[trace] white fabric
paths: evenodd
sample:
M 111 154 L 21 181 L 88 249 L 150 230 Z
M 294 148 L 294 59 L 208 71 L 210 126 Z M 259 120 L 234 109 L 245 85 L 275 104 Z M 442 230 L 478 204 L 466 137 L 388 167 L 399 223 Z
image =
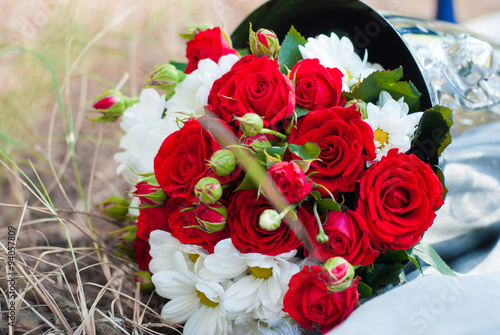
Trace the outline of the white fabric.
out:
M 500 334 L 500 243 L 495 248 L 486 259 L 465 275 L 454 277 L 443 276 L 430 269 L 412 281 L 383 294 L 365 303 L 353 312 L 353 314 L 338 327 L 330 332 L 331 335 L 380 334 L 394 334 L 403 335 L 424 334 L 428 335 L 437 334 Z
M 425 241 L 432 244 L 439 253 L 458 274 L 455 278 L 441 275 L 431 268 L 425 269 L 423 277 L 416 270 L 407 276 L 408 283 L 367 301 L 338 327 L 330 332 L 331 335 L 380 334 L 394 334 L 403 335 L 424 334 L 428 335 L 437 334 L 500 334 L 500 234 L 500 133 L 500 121 L 477 127 L 454 138 L 452 144 L 445 150 L 441 164 L 449 191 L 445 204 L 439 212 L 434 225 L 424 236 Z

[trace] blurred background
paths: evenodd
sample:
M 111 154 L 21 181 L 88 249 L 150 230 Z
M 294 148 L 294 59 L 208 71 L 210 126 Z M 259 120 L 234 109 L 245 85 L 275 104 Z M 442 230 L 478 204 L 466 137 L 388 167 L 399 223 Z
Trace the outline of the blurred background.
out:
M 92 210 L 96 204 L 113 194 L 119 194 L 128 189 L 130 185 L 115 174 L 116 164 L 111 157 L 118 151 L 117 145 L 121 132 L 118 124 L 94 124 L 86 119 L 93 116 L 89 102 L 106 88 L 113 88 L 122 80 L 122 90 L 126 95 L 137 96 L 145 80 L 156 65 L 164 64 L 171 60 L 184 61 L 185 43 L 178 35 L 188 25 L 206 23 L 222 26 L 229 34 L 250 13 L 266 1 L 260 0 L 152 0 L 134 1 L 88 0 L 84 1 L 62 0 L 2 0 L 0 4 L 0 147 L 32 178 L 37 179 L 36 170 L 57 207 L 79 211 Z M 434 0 L 369 0 L 365 2 L 376 9 L 427 19 L 436 18 L 437 4 Z M 19 180 L 20 172 L 7 173 L 7 167 L 0 167 L 0 203 L 22 205 L 29 200 L 29 205 L 36 206 L 40 205 Z M 455 17 L 458 22 L 477 20 L 500 11 L 500 2 L 495 0 L 456 0 L 455 4 Z M 0 210 L 0 228 L 19 220 L 21 209 L 2 206 Z M 79 187 L 65 135 L 71 122 L 76 145 L 74 157 L 78 166 L 78 176 L 82 182 Z M 110 223 L 103 222 L 95 227 L 104 235 L 111 229 Z M 58 107 L 58 95 L 53 80 L 58 82 L 62 112 Z M 25 220 L 38 218 L 36 212 L 27 212 Z M 52 236 L 62 238 L 59 227 L 55 225 Z M 75 238 L 82 235 L 82 231 L 70 227 Z M 51 234 L 50 225 L 46 225 L 44 232 Z M 82 190 L 88 197 L 81 199 Z

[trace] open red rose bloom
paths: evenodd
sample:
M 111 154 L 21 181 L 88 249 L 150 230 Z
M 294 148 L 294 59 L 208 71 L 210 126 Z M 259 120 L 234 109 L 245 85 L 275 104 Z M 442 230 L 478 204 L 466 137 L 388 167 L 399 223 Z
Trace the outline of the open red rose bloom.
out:
M 432 132 L 433 124 L 425 118 L 428 114 L 446 121 L 448 109 L 442 107 L 422 112 L 404 102 L 408 94 L 419 95 L 409 83 L 398 81 L 391 94 L 375 84 L 387 76 L 400 80 L 400 70 L 384 70 L 381 65 L 364 62 L 349 46 L 349 39 L 335 35 L 306 39 L 293 29 L 281 43 L 268 29 L 259 33 L 251 46 L 254 53 L 241 57 L 218 28 L 197 31 L 187 45 L 188 65 L 174 90 L 159 122 L 170 122 L 174 130 L 165 134 L 155 152 L 154 169 L 137 186 L 136 195 L 140 200 L 134 255 L 141 269 L 150 269 L 158 294 L 170 300 L 163 309 L 162 316 L 174 322 L 185 323 L 185 334 L 226 334 L 242 325 L 255 327 L 260 320 L 270 327 L 280 320 L 309 329 L 315 328 L 325 332 L 339 325 L 356 308 L 356 304 L 386 285 L 400 283 L 406 263 L 419 260 L 411 251 L 434 221 L 436 211 L 443 203 L 443 185 L 433 164 L 444 147 L 444 140 L 432 142 L 438 149 L 426 155 L 415 156 L 415 143 L 428 140 L 424 137 Z M 205 115 L 186 112 L 196 100 L 203 104 Z M 201 83 L 198 88 L 186 87 L 186 83 Z M 387 127 L 391 124 L 405 123 L 405 127 Z M 336 51 L 328 54 L 325 43 Z

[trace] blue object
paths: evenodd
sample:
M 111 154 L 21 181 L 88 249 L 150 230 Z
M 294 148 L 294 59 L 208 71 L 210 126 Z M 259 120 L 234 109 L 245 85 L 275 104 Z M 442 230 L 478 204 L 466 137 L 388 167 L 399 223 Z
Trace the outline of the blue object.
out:
M 437 12 L 436 19 L 438 20 L 445 21 L 453 23 L 456 23 L 453 6 L 453 0 L 438 0 Z

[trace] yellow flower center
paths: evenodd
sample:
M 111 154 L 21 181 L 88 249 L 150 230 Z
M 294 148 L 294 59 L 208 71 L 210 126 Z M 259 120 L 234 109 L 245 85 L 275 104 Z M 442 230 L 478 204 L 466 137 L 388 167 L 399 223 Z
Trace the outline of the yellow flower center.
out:
M 353 78 L 349 71 L 347 69 L 343 69 L 345 70 L 347 74 L 348 82 Z
M 198 259 L 200 255 L 198 254 L 189 254 L 189 258 L 195 263 L 197 259 Z
M 266 279 L 270 278 L 272 275 L 272 268 L 251 267 L 249 267 L 249 268 L 250 272 L 257 278 Z
M 209 307 L 214 308 L 220 304 L 218 303 L 213 301 L 208 298 L 207 297 L 203 292 L 197 290 L 197 295 L 199 298 L 201 303 Z
M 375 140 L 381 144 L 376 148 L 379 148 L 386 144 L 388 141 L 388 134 L 379 128 L 374 131 L 374 140 Z

